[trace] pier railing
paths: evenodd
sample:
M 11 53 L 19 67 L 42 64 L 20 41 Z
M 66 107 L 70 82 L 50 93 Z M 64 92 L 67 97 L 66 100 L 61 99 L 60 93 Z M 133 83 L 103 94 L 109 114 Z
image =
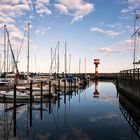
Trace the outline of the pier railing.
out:
M 120 76 L 118 77 L 125 79 L 129 79 L 140 80 L 140 68 L 135 68 L 137 69 L 132 69 L 124 70 L 120 71 Z

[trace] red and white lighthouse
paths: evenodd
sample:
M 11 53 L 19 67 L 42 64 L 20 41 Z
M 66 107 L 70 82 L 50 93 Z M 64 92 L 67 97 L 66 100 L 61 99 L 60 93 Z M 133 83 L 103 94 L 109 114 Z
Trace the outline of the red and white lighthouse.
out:
M 100 59 L 94 59 L 95 69 L 95 78 L 98 78 L 98 66 L 100 63 Z

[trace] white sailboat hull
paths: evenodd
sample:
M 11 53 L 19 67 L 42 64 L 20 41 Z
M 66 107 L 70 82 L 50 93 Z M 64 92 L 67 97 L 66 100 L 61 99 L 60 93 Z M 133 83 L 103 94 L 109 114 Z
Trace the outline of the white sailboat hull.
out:
M 0 94 L 0 98 L 7 99 L 14 99 L 14 92 L 12 91 L 7 91 L 9 92 L 3 91 L 1 91 Z M 19 100 L 27 100 L 31 97 L 26 93 L 18 92 L 16 94 L 16 99 Z

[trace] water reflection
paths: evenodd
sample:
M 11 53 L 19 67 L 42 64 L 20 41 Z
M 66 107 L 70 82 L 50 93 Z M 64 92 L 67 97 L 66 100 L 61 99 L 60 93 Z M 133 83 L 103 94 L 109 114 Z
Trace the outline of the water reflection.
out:
M 130 102 L 129 104 L 119 95 L 119 103 L 116 97 L 117 93 L 115 87 L 112 83 L 102 82 L 97 81 L 95 84 L 89 85 L 85 88 L 77 89 L 64 89 L 60 92 L 58 97 L 50 98 L 39 98 L 38 100 L 34 101 L 24 104 L 16 104 L 16 108 L 14 108 L 14 104 L 1 104 L 0 117 L 0 135 L 1 139 L 8 140 L 17 140 L 21 139 L 26 140 L 30 139 L 31 140 L 95 140 L 111 139 L 114 140 L 132 140 L 136 139 L 135 134 L 132 138 L 130 128 L 126 120 L 123 118 L 127 116 L 131 121 L 133 117 L 138 119 L 137 120 L 129 123 L 132 124 L 137 124 L 133 127 L 139 127 L 140 122 L 139 121 L 140 112 L 138 108 L 136 109 L 135 107 L 130 109 Z M 93 98 L 93 91 L 98 92 L 98 87 L 100 92 L 100 98 L 96 99 Z M 136 110 L 136 113 L 132 112 Z M 131 113 L 133 115 L 127 115 Z M 128 113 L 126 116 L 126 111 Z M 129 112 L 127 108 L 129 108 Z M 95 89 L 92 88 L 95 87 Z M 137 133 L 138 134 L 138 128 Z
M 95 82 L 95 87 L 94 98 L 99 98 L 98 85 L 98 79 L 96 77 Z
M 120 92 L 119 97 L 120 109 L 126 120 L 128 122 L 132 129 L 135 133 L 140 140 L 140 106 L 137 105 L 133 103 L 128 98 L 124 97 L 125 96 L 121 93 Z

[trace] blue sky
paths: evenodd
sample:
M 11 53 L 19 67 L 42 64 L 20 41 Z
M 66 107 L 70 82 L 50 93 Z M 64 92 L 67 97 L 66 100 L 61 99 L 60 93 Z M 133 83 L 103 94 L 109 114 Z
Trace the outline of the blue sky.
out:
M 94 68 L 93 61 L 94 58 L 99 58 L 101 62 L 99 68 L 99 72 L 118 72 L 123 69 L 132 68 L 133 54 L 133 50 L 131 36 L 133 33 L 134 15 L 135 9 L 139 15 L 140 5 L 140 0 L 0 0 L 0 8 L 0 36 L 1 68 L 2 70 L 3 56 L 3 25 L 6 24 L 10 34 L 11 43 L 16 55 L 16 50 L 20 46 L 27 23 L 29 22 L 31 23 L 30 32 L 30 71 L 45 72 L 49 72 L 50 66 L 50 48 L 53 47 L 53 53 L 58 41 L 60 42 L 60 72 L 64 71 L 64 51 L 65 41 L 67 41 L 67 60 L 69 59 L 68 57 L 71 53 L 71 72 L 79 72 L 79 60 L 81 57 L 81 72 L 84 72 L 84 61 L 86 56 L 87 61 L 87 65 L 86 72 L 94 72 Z M 19 57 L 19 61 L 18 66 L 20 71 L 26 71 L 27 67 L 27 37 L 26 37 Z M 137 19 L 137 28 L 138 28 L 140 21 Z M 138 53 L 137 54 L 137 60 L 139 60 Z M 136 43 L 139 44 L 139 39 Z

